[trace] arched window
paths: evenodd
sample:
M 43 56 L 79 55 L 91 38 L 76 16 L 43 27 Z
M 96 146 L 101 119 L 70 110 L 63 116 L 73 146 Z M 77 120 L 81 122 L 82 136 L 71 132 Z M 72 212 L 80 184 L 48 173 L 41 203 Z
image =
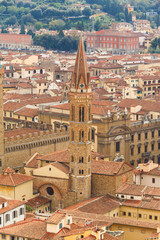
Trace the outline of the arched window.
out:
M 71 121 L 75 121 L 75 107 L 76 106 L 72 105 L 71 110 L 72 111 L 71 114 Z
M 85 107 L 81 106 L 79 108 L 79 122 L 84 122 L 84 108 Z
M 79 132 L 79 142 L 84 142 L 84 132 L 85 131 L 81 130 Z
M 71 141 L 74 141 L 74 131 L 72 129 L 71 134 Z
M 84 158 L 83 157 L 79 157 L 79 163 L 83 163 L 84 162 Z

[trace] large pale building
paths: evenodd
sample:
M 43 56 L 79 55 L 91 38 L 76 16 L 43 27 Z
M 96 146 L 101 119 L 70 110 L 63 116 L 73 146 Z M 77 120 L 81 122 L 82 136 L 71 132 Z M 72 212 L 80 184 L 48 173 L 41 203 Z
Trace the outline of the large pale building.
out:
M 122 32 L 110 30 L 100 30 L 102 31 L 88 33 L 86 37 L 87 41 L 87 50 L 88 52 L 92 52 L 96 50 L 95 49 L 106 52 L 117 54 L 126 54 L 124 53 L 131 54 L 135 54 L 139 52 L 139 35 L 135 33 L 131 32 Z

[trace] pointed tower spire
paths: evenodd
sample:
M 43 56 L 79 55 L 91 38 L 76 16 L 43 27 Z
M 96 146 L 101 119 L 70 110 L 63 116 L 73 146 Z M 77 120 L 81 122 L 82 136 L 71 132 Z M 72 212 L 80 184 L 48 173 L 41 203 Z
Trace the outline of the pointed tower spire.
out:
M 71 92 L 74 88 L 74 92 L 76 88 L 76 90 L 79 90 L 79 92 L 84 92 L 80 90 L 86 90 L 90 88 L 90 74 L 88 70 L 86 57 L 85 53 L 83 40 L 81 35 L 80 39 L 76 59 L 73 75 L 72 73 L 71 90 Z

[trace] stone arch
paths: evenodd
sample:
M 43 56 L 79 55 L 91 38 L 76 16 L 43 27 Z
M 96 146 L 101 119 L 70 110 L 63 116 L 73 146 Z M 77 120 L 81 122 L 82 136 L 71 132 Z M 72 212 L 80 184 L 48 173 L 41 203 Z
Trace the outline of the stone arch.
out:
M 107 133 L 107 135 L 114 133 L 114 131 L 118 129 L 122 129 L 124 131 L 128 133 L 131 133 L 131 130 L 128 126 L 122 125 L 118 126 L 111 127 Z
M 52 211 L 55 207 L 56 206 L 62 207 L 63 201 L 63 196 L 60 190 L 55 184 L 47 182 L 48 183 L 45 183 L 39 186 L 39 189 L 38 189 L 41 195 L 48 198 L 52 201 L 51 205 Z M 49 188 L 53 189 L 53 194 L 50 195 L 49 193 L 48 195 L 47 188 Z

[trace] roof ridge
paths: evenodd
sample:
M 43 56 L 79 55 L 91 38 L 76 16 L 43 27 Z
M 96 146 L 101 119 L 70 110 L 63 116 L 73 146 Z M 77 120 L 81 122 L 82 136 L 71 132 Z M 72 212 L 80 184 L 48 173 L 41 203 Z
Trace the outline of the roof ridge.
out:
M 10 173 L 9 176 L 14 186 L 15 186 L 15 183 Z

